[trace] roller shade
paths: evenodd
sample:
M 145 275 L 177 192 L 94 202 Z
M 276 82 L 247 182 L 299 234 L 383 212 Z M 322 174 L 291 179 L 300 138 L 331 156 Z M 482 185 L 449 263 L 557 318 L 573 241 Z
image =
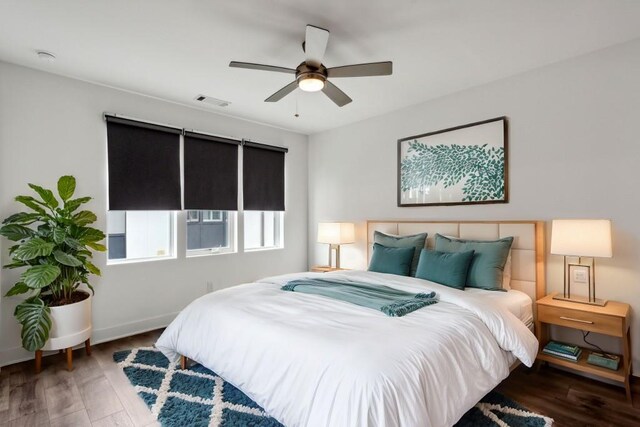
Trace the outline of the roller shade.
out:
M 246 141 L 243 144 L 243 196 L 244 210 L 267 211 L 285 211 L 285 154 L 288 150 L 284 148 Z
M 106 116 L 108 144 L 109 210 L 181 210 L 180 159 L 180 135 L 182 131 L 178 129 L 110 116 Z
M 187 131 L 184 137 L 184 209 L 197 210 L 221 210 L 236 211 L 238 195 L 238 147 L 241 141 L 218 137 Z

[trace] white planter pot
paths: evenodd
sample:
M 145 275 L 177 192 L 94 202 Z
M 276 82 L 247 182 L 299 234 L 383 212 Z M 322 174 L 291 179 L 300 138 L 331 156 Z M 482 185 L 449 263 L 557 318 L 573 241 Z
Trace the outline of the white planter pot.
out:
M 55 307 L 51 307 L 51 312 L 52 326 L 49 339 L 42 350 L 46 351 L 64 349 L 69 348 L 82 343 L 91 337 L 92 329 L 92 298 L 90 294 L 86 299 L 73 304 Z

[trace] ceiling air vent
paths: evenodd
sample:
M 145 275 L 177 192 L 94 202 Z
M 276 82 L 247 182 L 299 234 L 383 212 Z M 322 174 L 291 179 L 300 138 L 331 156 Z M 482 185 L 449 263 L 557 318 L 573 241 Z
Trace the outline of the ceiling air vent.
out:
M 230 106 L 231 102 L 219 99 L 204 95 L 199 95 L 194 98 L 194 100 L 200 102 L 205 103 L 213 106 L 220 107 L 225 107 Z

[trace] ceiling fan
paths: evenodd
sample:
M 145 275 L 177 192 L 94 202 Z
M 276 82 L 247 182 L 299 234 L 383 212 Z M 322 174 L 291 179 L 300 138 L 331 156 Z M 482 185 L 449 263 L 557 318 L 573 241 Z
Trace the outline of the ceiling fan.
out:
M 321 91 L 340 107 L 352 102 L 351 98 L 327 79 L 332 78 L 376 76 L 392 75 L 392 61 L 359 64 L 327 68 L 322 63 L 329 36 L 328 30 L 307 24 L 305 40 L 302 45 L 306 58 L 296 69 L 260 64 L 232 61 L 228 65 L 232 67 L 295 74 L 295 80 L 276 92 L 265 100 L 265 102 L 275 102 L 279 101 L 298 87 L 303 91 L 312 92 Z

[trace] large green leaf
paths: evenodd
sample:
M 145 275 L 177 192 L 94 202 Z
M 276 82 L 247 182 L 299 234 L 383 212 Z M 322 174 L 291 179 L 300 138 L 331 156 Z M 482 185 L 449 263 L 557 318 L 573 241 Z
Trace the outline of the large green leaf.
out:
M 78 241 L 78 240 L 68 236 L 64 238 L 64 243 L 73 249 L 78 249 L 84 246 Z
M 88 202 L 93 198 L 90 197 L 84 197 L 80 198 L 69 200 L 65 202 L 65 207 L 69 212 L 73 212 L 74 211 L 81 205 Z
M 97 229 L 89 227 L 85 227 L 82 231 L 79 238 L 80 242 L 85 244 L 90 243 L 97 242 L 102 240 L 106 237 L 104 233 Z
M 15 262 L 8 264 L 5 265 L 1 268 L 9 269 L 13 269 L 23 267 L 28 265 L 30 265 L 23 261 L 15 261 Z
M 21 282 L 18 282 L 4 295 L 8 297 L 26 293 L 32 290 L 32 289 L 28 287 L 25 283 Z
M 3 224 L 13 224 L 28 225 L 41 218 L 41 216 L 37 213 L 32 213 L 20 212 L 7 217 L 3 222 Z
M 42 288 L 52 283 L 61 273 L 60 267 L 53 265 L 46 264 L 34 266 L 25 271 L 21 276 L 22 281 L 31 288 L 36 289 Z
M 90 242 L 85 245 L 95 250 L 100 252 L 104 252 L 107 250 L 106 246 L 103 245 L 98 243 Z
M 101 274 L 101 272 L 99 268 L 89 261 L 85 261 L 85 266 L 90 273 L 100 276 Z
M 60 250 L 56 250 L 53 254 L 55 259 L 60 263 L 67 266 L 74 267 L 82 266 L 82 262 L 72 255 L 71 255 Z
M 14 314 L 22 326 L 21 334 L 22 338 L 22 344 L 25 349 L 29 351 L 34 351 L 42 348 L 48 339 L 52 323 L 50 315 L 50 309 L 39 297 L 35 297 L 26 300 L 16 307 Z
M 74 215 L 73 219 L 76 225 L 83 226 L 93 223 L 97 220 L 97 216 L 92 212 L 91 211 L 83 210 Z
M 0 228 L 0 235 L 1 235 L 13 241 L 18 241 L 32 236 L 36 233 L 31 229 L 22 225 L 14 224 L 9 224 Z
M 16 201 L 21 203 L 35 211 L 43 215 L 47 215 L 45 211 L 42 207 L 37 200 L 30 196 L 17 196 L 15 199 Z
M 53 240 L 58 244 L 59 244 L 65 241 L 66 233 L 66 232 L 63 228 L 59 228 L 57 227 L 53 229 Z
M 58 207 L 59 203 L 52 191 L 31 183 L 30 182 L 29 187 L 31 188 L 40 196 L 45 204 L 49 207 L 54 209 Z
M 51 236 L 52 232 L 51 226 L 47 223 L 48 224 L 42 224 L 37 227 L 37 234 L 41 237 L 42 237 L 48 240 Z
M 51 254 L 55 246 L 55 243 L 46 241 L 38 237 L 29 240 L 19 246 L 13 253 L 14 258 L 25 261 L 30 260 L 36 258 L 40 256 L 47 256 Z
M 73 195 L 75 191 L 76 187 L 76 181 L 74 177 L 68 175 L 66 176 L 62 176 L 58 181 L 57 185 L 59 194 L 63 201 L 65 202 L 70 199 Z

